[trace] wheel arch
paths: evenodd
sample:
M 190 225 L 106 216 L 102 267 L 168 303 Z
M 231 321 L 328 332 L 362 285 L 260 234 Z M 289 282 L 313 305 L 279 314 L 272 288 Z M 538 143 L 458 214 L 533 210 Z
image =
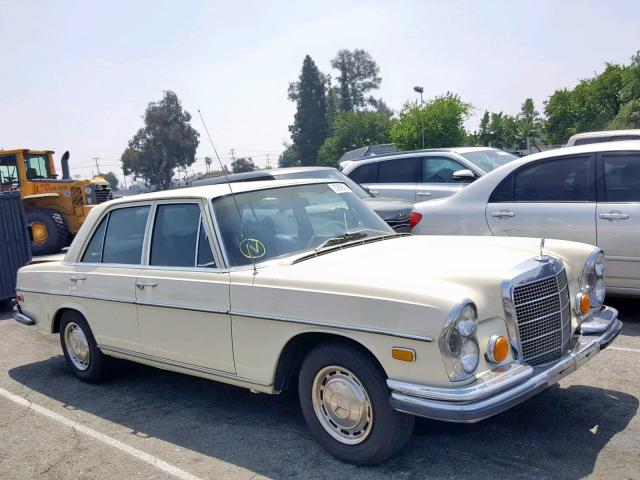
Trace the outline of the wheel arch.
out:
M 295 379 L 295 374 L 299 371 L 304 359 L 313 348 L 323 343 L 334 342 L 340 342 L 354 347 L 362 352 L 370 358 L 384 377 L 388 378 L 386 371 L 380 362 L 370 349 L 365 346 L 362 342 L 349 336 L 333 332 L 321 331 L 308 331 L 299 333 L 290 338 L 281 350 L 277 360 L 274 377 L 274 391 L 277 393 L 287 390 Z
M 54 312 L 52 316 L 51 324 L 50 333 L 55 334 L 60 332 L 60 322 L 63 315 L 67 312 L 75 312 L 81 315 L 89 325 L 89 329 L 91 326 L 85 313 L 83 308 L 81 306 L 74 304 L 65 304 L 58 307 Z

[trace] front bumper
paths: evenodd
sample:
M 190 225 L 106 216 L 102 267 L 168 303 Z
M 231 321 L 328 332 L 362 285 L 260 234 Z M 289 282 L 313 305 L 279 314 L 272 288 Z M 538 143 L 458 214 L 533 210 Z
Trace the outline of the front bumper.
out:
M 474 423 L 502 412 L 532 397 L 560 380 L 580 367 L 607 346 L 621 331 L 623 324 L 617 317 L 617 311 L 609 307 L 604 307 L 581 325 L 581 334 L 574 342 L 573 347 L 560 359 L 553 363 L 536 367 L 517 362 L 495 369 L 482 376 L 473 384 L 459 388 L 440 388 L 388 380 L 387 384 L 392 391 L 390 402 L 396 410 L 414 415 L 438 420 L 461 423 Z

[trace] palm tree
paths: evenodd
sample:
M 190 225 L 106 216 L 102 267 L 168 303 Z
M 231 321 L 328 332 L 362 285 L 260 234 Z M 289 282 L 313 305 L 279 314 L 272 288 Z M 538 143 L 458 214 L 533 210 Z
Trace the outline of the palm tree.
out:
M 212 159 L 209 157 L 205 157 L 204 161 L 205 161 L 207 172 L 208 173 L 210 173 L 210 166 L 212 163 Z

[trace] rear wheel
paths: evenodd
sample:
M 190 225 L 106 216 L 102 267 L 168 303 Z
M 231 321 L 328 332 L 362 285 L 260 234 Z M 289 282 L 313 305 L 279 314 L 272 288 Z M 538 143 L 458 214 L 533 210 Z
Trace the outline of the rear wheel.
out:
M 414 417 L 394 411 L 389 402 L 389 390 L 386 385 L 386 378 L 374 361 L 367 353 L 351 345 L 339 341 L 320 345 L 310 352 L 302 364 L 299 382 L 299 393 L 302 410 L 307 424 L 318 441 L 333 455 L 344 461 L 361 465 L 373 465 L 385 461 L 399 450 L 410 437 L 414 422 Z
M 68 311 L 63 314 L 60 323 L 60 341 L 67 365 L 79 379 L 86 382 L 95 383 L 102 381 L 109 372 L 109 358 L 99 350 L 88 324 L 82 315 L 76 312 Z
M 26 217 L 27 223 L 31 231 L 31 251 L 33 255 L 43 255 L 56 253 L 68 245 L 69 241 L 70 235 L 65 219 L 60 213 L 54 210 L 45 208 L 34 208 L 26 210 Z

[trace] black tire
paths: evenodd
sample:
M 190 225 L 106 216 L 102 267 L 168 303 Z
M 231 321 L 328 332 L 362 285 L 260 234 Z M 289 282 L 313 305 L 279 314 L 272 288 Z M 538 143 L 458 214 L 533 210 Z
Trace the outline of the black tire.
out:
M 89 326 L 85 319 L 80 313 L 72 311 L 66 311 L 62 316 L 60 323 L 60 339 L 61 345 L 67 365 L 77 378 L 85 382 L 92 383 L 98 383 L 105 379 L 111 371 L 111 363 L 110 358 L 103 354 L 99 349 Z M 73 354 L 69 350 L 66 343 L 65 334 L 69 325 L 72 328 L 79 328 L 82 332 L 87 340 L 89 352 L 88 365 L 83 369 L 78 367 L 71 358 Z
M 383 462 L 395 454 L 410 438 L 414 423 L 414 417 L 395 411 L 389 403 L 390 392 L 386 384 L 386 377 L 379 367 L 367 352 L 347 343 L 333 341 L 318 345 L 307 356 L 302 365 L 299 378 L 299 396 L 303 415 L 311 431 L 321 445 L 334 456 L 346 462 L 361 465 L 375 465 Z M 315 411 L 313 402 L 315 377 L 330 366 L 342 367 L 354 375 L 366 392 L 371 405 L 372 419 L 369 432 L 359 444 L 346 444 L 335 438 L 323 425 Z
M 42 243 L 36 243 L 32 238 L 31 245 L 31 251 L 34 256 L 51 254 L 59 252 L 62 248 L 68 246 L 70 237 L 70 233 L 65 219 L 60 213 L 54 210 L 46 208 L 30 208 L 25 212 L 27 223 L 30 227 L 34 222 L 38 222 L 46 227 L 47 235 L 46 241 Z

